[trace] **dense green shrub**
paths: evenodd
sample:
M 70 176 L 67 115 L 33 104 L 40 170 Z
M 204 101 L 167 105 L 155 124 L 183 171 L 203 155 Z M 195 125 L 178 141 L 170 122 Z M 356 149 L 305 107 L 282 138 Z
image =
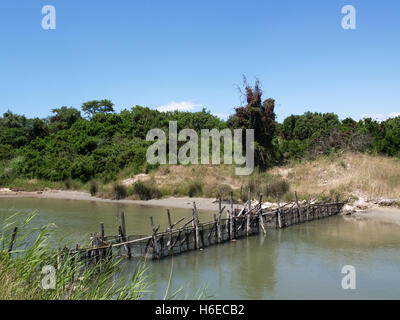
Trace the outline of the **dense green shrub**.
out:
M 162 194 L 160 190 L 154 186 L 149 183 L 147 183 L 140 181 L 138 181 L 133 184 L 133 194 L 138 196 L 141 200 L 145 200 L 156 199 L 161 198 Z
M 125 198 L 127 198 L 126 197 L 128 193 L 127 187 L 123 185 L 117 183 L 113 185 L 113 198 L 117 200 L 119 200 Z

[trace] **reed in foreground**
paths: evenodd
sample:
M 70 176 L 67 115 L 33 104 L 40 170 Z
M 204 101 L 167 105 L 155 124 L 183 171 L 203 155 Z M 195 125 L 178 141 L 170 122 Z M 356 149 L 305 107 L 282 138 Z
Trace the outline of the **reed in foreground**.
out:
M 18 215 L 14 215 L 2 223 L 0 233 L 0 299 L 17 300 L 38 300 L 42 299 L 49 300 L 73 300 L 124 299 L 139 299 L 147 289 L 148 285 L 145 273 L 146 269 L 143 264 L 138 264 L 136 269 L 132 271 L 132 277 L 128 283 L 122 283 L 116 280 L 116 276 L 121 260 L 115 257 L 105 262 L 88 266 L 75 255 L 66 256 L 60 260 L 58 252 L 50 247 L 49 240 L 50 232 L 47 226 L 28 232 L 26 228 L 34 215 L 22 219 Z

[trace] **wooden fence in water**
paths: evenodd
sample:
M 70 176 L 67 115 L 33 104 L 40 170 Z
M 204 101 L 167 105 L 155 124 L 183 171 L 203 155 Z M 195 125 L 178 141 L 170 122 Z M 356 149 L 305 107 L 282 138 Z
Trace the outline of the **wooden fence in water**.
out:
M 219 209 L 212 222 L 199 223 L 197 207 L 193 202 L 192 215 L 187 222 L 184 218 L 172 223 L 170 213 L 167 209 L 168 227 L 165 231 L 160 231 L 160 226 L 155 227 L 153 217 L 149 217 L 152 230 L 152 234 L 147 236 L 127 235 L 124 212 L 121 213 L 121 224 L 118 228 L 118 235 L 108 236 L 104 235 L 104 224 L 101 224 L 100 234 L 93 233 L 91 239 L 92 243 L 91 247 L 71 250 L 66 249 L 69 253 L 78 254 L 83 258 L 96 262 L 106 259 L 116 254 L 130 258 L 158 259 L 194 250 L 201 250 L 207 247 L 242 238 L 251 236 L 262 232 L 266 234 L 268 228 L 285 228 L 295 224 L 305 223 L 314 220 L 336 215 L 342 210 L 344 203 L 337 197 L 335 201 L 300 203 L 295 192 L 296 200 L 281 206 L 278 199 L 276 208 L 263 208 L 261 195 L 258 202 L 253 206 L 250 200 L 235 209 L 232 193 L 228 204 L 230 208 L 222 207 L 222 201 L 219 199 Z M 221 218 L 225 210 L 226 218 Z M 248 199 L 252 199 L 249 191 Z

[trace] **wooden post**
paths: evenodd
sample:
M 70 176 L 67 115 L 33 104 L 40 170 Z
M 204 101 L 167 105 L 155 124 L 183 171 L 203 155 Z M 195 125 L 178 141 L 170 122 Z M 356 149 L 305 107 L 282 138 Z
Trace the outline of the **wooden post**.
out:
M 212 215 L 214 216 L 214 233 L 215 243 L 218 243 L 218 226 L 216 214 Z
M 125 218 L 124 211 L 122 211 L 121 214 L 121 224 L 122 230 L 124 235 L 126 236 L 127 232 L 126 234 L 126 229 Z
M 249 236 L 250 230 L 250 222 L 251 206 L 251 192 L 249 187 L 248 192 L 248 211 L 246 217 L 246 236 Z
M 336 196 L 336 204 L 337 212 L 335 213 L 339 213 L 339 199 L 340 195 L 338 193 Z
M 151 216 L 150 218 L 151 226 L 153 233 L 153 241 L 155 253 L 155 255 L 158 259 L 159 257 L 159 251 L 158 242 L 156 234 L 155 225 L 154 227 L 153 217 Z M 153 255 L 154 257 L 154 252 Z
M 172 224 L 171 220 L 170 213 L 169 209 L 167 209 L 167 213 L 169 226 L 169 240 L 167 244 L 167 246 L 169 254 L 171 254 L 172 238 Z
M 200 240 L 199 229 L 199 224 L 198 211 L 195 203 L 194 201 L 194 206 L 196 221 L 196 234 L 197 248 L 200 248 L 200 243 L 199 245 Z
M 263 230 L 264 236 L 266 233 L 266 231 L 264 225 L 262 214 L 262 199 L 263 195 L 261 194 L 260 193 L 259 200 L 259 225 Z
M 248 210 L 250 213 L 251 209 L 251 191 L 249 187 L 248 192 Z
M 217 221 L 217 228 L 218 238 L 218 242 L 222 242 L 221 224 L 221 218 L 222 214 L 221 201 L 220 202 L 219 211 Z
M 297 191 L 295 191 L 296 205 L 297 203 L 298 213 L 298 217 L 300 224 L 302 221 L 302 210 L 300 205 L 299 204 L 298 198 Z
M 16 228 L 15 226 L 12 234 L 11 239 L 9 246 L 8 253 L 10 253 L 11 254 L 16 237 L 18 229 L 17 225 Z
M 233 203 L 233 193 L 231 190 L 230 195 L 230 203 L 229 220 L 229 240 L 232 240 L 233 234 L 233 216 L 234 212 Z
M 277 211 L 277 215 L 278 225 L 280 229 L 282 228 L 281 215 L 280 204 L 279 199 L 279 195 L 277 192 L 277 204 L 278 208 Z
M 242 190 L 243 186 L 241 184 L 240 191 L 240 200 L 243 204 Z
M 104 241 L 105 241 L 105 235 L 104 228 L 104 224 L 105 223 L 101 222 L 101 240 Z

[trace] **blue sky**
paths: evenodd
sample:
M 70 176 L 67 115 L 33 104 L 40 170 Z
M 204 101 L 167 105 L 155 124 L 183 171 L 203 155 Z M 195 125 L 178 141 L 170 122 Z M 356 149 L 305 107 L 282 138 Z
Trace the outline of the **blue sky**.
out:
M 272 96 L 276 101 L 276 112 L 280 121 L 290 114 L 300 114 L 308 110 L 322 112 L 335 112 L 342 118 L 349 116 L 357 118 L 364 114 L 387 116 L 400 111 L 400 61 L 399 56 L 400 0 L 347 0 L 284 0 L 208 1 L 176 0 L 144 1 L 12 0 L 2 0 L 0 4 L 0 114 L 9 109 L 16 113 L 42 117 L 48 116 L 51 109 L 65 105 L 79 108 L 82 102 L 94 99 L 110 98 L 118 110 L 138 104 L 154 108 L 178 105 L 197 111 L 203 106 L 215 114 L 228 115 L 242 102 L 236 86 L 241 85 L 244 74 L 251 83 L 257 77 L 261 81 L 265 99 Z M 348 3 L 357 9 L 357 30 L 344 30 L 341 26 L 341 8 Z M 42 30 L 42 6 L 51 4 L 56 8 L 56 30 Z

